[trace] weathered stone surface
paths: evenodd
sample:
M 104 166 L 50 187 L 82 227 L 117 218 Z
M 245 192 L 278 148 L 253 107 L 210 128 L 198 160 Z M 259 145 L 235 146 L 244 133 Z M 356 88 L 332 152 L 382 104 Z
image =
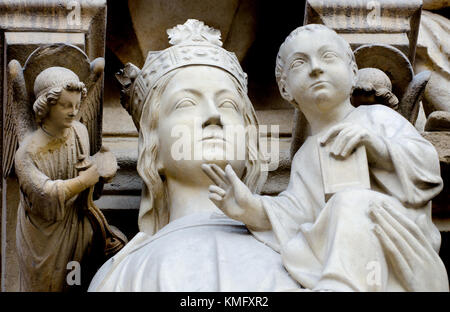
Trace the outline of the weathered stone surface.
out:
M 142 54 L 133 26 L 130 14 L 127 0 L 122 0 L 118 1 L 108 1 L 108 7 L 106 37 L 106 47 L 111 50 L 118 59 L 124 64 L 130 62 L 140 67 L 143 65 L 146 55 Z M 107 66 L 113 66 L 113 65 L 110 59 Z M 107 90 L 105 87 L 105 93 Z
M 164 0 L 130 0 L 128 2 L 130 13 L 138 42 L 141 49 L 142 55 L 146 56 L 149 51 L 154 51 L 163 49 L 168 47 L 166 36 L 166 29 L 170 28 L 185 21 L 187 17 L 202 20 L 209 25 L 220 30 L 222 34 L 222 40 L 224 43 L 224 47 L 235 52 L 239 60 L 242 60 L 254 39 L 256 1 L 241 1 L 237 0 L 227 1 L 215 0 L 206 2 L 202 1 L 192 1 L 178 0 L 168 2 Z M 189 11 L 189 17 L 185 14 Z
M 376 43 L 391 44 L 399 48 L 402 52 L 406 54 L 410 61 L 414 63 L 415 52 L 417 39 L 422 2 L 421 0 L 402 0 L 398 1 L 388 0 L 368 1 L 340 0 L 336 1 L 308 0 L 306 4 L 305 20 L 303 24 L 318 23 L 323 24 L 335 30 L 340 34 L 355 48 L 362 44 Z
M 424 70 L 428 70 L 432 71 L 431 77 L 426 87 L 423 102 L 425 112 L 427 116 L 433 112 L 438 110 L 445 111 L 450 111 L 450 65 L 449 61 L 450 57 L 450 35 L 448 30 L 450 26 L 450 20 L 443 16 L 423 10 L 421 19 L 417 50 L 417 58 L 415 66 L 415 71 L 420 72 Z
M 439 155 L 440 164 L 441 170 L 441 176 L 444 182 L 444 187 L 440 194 L 432 200 L 433 208 L 433 216 L 437 219 L 441 219 L 450 218 L 450 131 L 434 131 L 432 132 L 423 132 L 422 135 L 429 141 L 434 145 Z
M 450 6 L 450 1 L 448 0 L 423 0 L 423 9 L 428 10 L 436 10 L 448 7 Z
M 425 125 L 425 131 L 450 131 L 450 112 L 446 111 L 436 111 L 432 113 L 429 116 Z

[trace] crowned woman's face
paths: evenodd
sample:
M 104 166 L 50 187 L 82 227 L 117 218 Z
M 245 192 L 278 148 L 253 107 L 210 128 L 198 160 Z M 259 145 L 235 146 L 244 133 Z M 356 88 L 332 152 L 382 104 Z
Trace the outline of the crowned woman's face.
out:
M 170 80 L 160 98 L 160 110 L 158 126 L 159 144 L 158 162 L 162 172 L 166 177 L 193 183 L 202 180 L 211 183 L 200 168 L 201 163 L 216 163 L 223 168 L 229 162 L 238 174 L 242 174 L 245 166 L 245 154 L 242 158 L 239 152 L 246 145 L 245 137 L 243 109 L 245 104 L 229 74 L 221 69 L 208 66 L 191 66 L 179 70 Z

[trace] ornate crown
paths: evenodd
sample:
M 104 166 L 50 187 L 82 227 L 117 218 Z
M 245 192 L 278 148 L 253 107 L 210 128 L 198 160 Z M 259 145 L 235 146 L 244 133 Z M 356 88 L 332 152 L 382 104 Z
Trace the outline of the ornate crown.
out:
M 235 77 L 246 93 L 247 91 L 247 75 L 243 71 L 235 54 L 222 48 L 222 43 L 220 39 L 220 31 L 206 25 L 202 22 L 194 19 L 189 19 L 183 24 L 167 30 L 169 37 L 169 43 L 173 45 L 165 50 L 159 51 L 149 52 L 144 65 L 141 70 L 129 62 L 116 76 L 123 87 L 121 102 L 132 116 L 135 123 L 138 128 L 143 105 L 147 96 L 158 80 L 167 73 L 178 68 L 190 65 L 205 65 L 218 67 L 225 70 Z

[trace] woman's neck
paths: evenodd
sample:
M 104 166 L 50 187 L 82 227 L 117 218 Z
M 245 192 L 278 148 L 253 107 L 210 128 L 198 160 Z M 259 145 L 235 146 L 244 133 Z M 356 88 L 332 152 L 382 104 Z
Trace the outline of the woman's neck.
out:
M 345 100 L 345 101 L 329 110 L 328 112 L 318 112 L 315 110 L 301 109 L 311 127 L 312 136 L 322 132 L 327 130 L 333 126 L 343 121 L 347 117 L 349 113 L 356 108 L 352 105 L 349 98 Z
M 221 212 L 209 198 L 208 186 L 213 183 L 205 183 L 205 185 L 189 185 L 186 183 L 180 183 L 179 181 L 168 178 L 166 181 L 167 185 L 167 193 L 169 199 L 168 203 L 170 215 L 169 223 L 177 219 L 198 212 Z

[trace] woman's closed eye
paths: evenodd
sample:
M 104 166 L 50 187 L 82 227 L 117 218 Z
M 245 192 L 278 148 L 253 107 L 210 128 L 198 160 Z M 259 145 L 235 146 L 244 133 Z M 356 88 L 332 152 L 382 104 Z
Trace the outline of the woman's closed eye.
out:
M 230 99 L 225 99 L 219 104 L 219 108 L 229 108 L 233 109 L 238 110 L 237 104 L 232 100 Z
M 296 68 L 302 66 L 304 63 L 305 65 L 305 60 L 301 59 L 296 59 L 294 60 L 293 60 L 290 66 L 291 70 L 292 68 Z
M 323 53 L 322 58 L 327 61 L 331 61 L 338 57 L 338 55 L 334 52 L 330 51 L 326 51 L 328 52 Z
M 179 109 L 184 108 L 191 107 L 196 105 L 194 101 L 191 99 L 187 98 L 183 98 L 176 103 L 175 108 L 175 109 Z

